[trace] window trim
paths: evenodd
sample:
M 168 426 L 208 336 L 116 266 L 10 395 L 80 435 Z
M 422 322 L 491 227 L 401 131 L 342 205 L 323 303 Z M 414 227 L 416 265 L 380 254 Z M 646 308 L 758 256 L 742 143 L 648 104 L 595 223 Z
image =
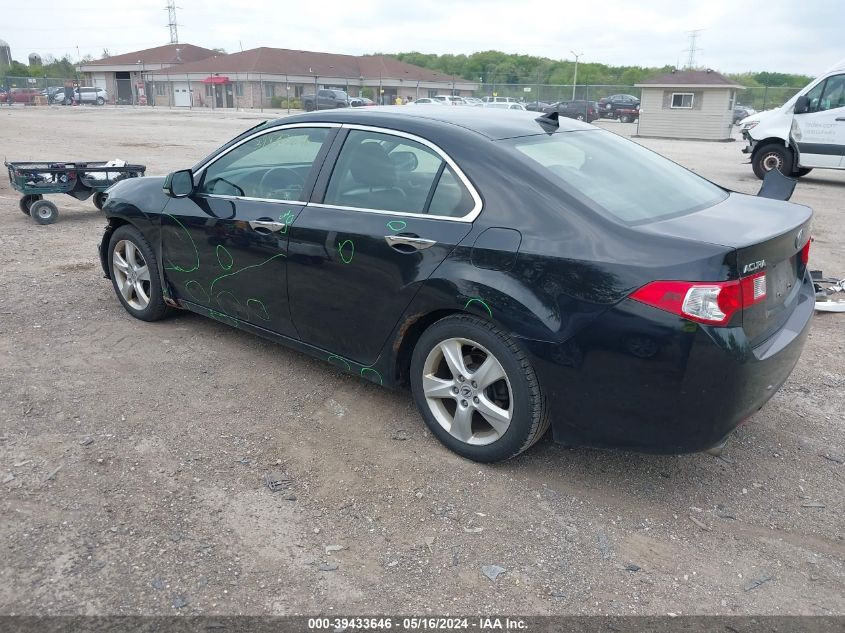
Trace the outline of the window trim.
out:
M 193 172 L 195 187 L 198 182 L 197 178 L 203 174 L 208 167 L 241 145 L 263 135 L 291 129 L 304 128 L 325 128 L 338 129 L 342 125 L 338 123 L 313 122 L 315 123 L 299 123 L 282 125 L 260 130 L 244 138 L 213 157 Z M 203 197 L 236 200 L 279 203 L 280 204 L 307 205 L 309 201 L 295 201 L 219 194 L 199 193 L 195 195 Z M 325 144 L 320 153 L 327 152 L 334 140 L 328 137 L 328 148 Z M 316 165 L 316 159 L 312 169 L 317 169 L 317 175 L 321 167 Z
M 685 109 L 689 110 L 694 108 L 694 104 L 695 92 L 673 92 L 670 101 L 670 109 Z M 688 94 L 690 97 L 690 106 L 674 106 L 674 100 L 676 96 L 687 96 Z
M 474 202 L 473 208 L 465 215 L 460 217 L 448 216 L 427 213 L 405 212 L 327 204 L 323 202 L 317 203 L 308 203 L 309 207 L 354 211 L 405 217 L 413 217 L 469 223 L 473 223 L 483 209 L 483 201 L 474 186 L 461 169 L 447 153 L 430 141 L 416 135 L 388 128 L 356 124 L 343 124 L 341 129 L 366 131 L 408 139 L 423 145 L 438 154 L 444 163 L 449 165 L 469 192 Z M 337 164 L 337 158 L 332 168 Z M 326 188 L 328 185 L 329 178 L 326 182 Z

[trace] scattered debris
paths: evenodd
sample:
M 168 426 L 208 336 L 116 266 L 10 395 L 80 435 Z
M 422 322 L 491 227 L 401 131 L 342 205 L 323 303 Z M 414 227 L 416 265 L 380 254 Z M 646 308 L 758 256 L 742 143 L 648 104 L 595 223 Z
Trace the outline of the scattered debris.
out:
M 736 515 L 730 510 L 721 506 L 717 506 L 717 517 L 730 520 L 737 520 Z
M 641 567 L 633 563 L 628 563 L 625 567 L 626 570 L 632 572 L 636 572 L 641 570 Z
M 61 463 L 59 466 L 52 470 L 42 482 L 42 485 L 53 479 L 54 479 L 55 475 L 60 471 L 63 466 Z
M 295 501 L 297 500 L 297 496 L 293 494 L 289 494 L 285 496 L 284 495 L 284 500 L 289 501 Z
M 822 271 L 811 271 L 811 275 L 814 282 L 814 287 L 816 292 L 815 299 L 815 310 L 826 312 L 845 313 L 845 279 L 838 279 L 827 277 L 823 277 Z
M 495 565 L 486 565 L 481 567 L 482 573 L 489 579 L 494 582 L 497 580 L 498 576 L 506 571 L 505 569 L 499 566 Z
M 803 502 L 802 503 L 802 507 L 807 508 L 824 508 L 827 506 L 823 503 L 818 501 L 812 500 L 808 500 Z
M 459 557 L 458 552 L 459 548 L 455 545 L 452 549 L 452 565 L 453 567 L 457 567 L 459 563 Z
M 87 437 L 82 438 L 79 443 L 82 446 L 88 446 L 94 443 L 94 439 L 89 436 L 85 436 Z
M 277 472 L 267 472 L 264 476 L 265 483 L 272 492 L 277 492 L 289 488 L 292 484 L 292 480 L 287 475 Z
M 556 598 L 566 598 L 567 596 L 563 591 L 555 590 L 551 590 L 549 594 L 551 597 Z
M 765 583 L 772 580 L 771 576 L 765 575 L 757 579 L 756 579 L 744 588 L 744 591 L 750 591 L 755 589 L 759 587 Z
M 845 465 L 845 454 L 835 453 L 829 452 L 827 453 L 820 453 L 819 455 L 827 460 L 832 461 L 841 465 Z
M 387 563 L 386 567 L 394 567 L 398 565 L 398 561 L 396 560 L 390 561 L 392 562 Z
M 425 543 L 428 548 L 430 553 L 433 553 L 433 545 L 435 541 L 435 537 L 431 536 L 427 536 L 424 540 Z
M 701 529 L 705 531 L 712 531 L 712 528 L 707 525 L 703 522 L 696 518 L 691 515 L 690 514 L 689 518 L 691 521 Z
M 2 483 L 5 484 L 9 483 L 15 479 L 15 475 L 12 473 L 8 473 L 4 478 Z
M 333 552 L 341 551 L 346 549 L 346 547 L 342 545 L 327 545 L 325 548 L 325 552 L 327 555 Z
M 716 457 L 716 461 L 720 461 L 726 464 L 731 465 L 735 463 L 735 460 L 723 454 L 721 454 Z
M 398 441 L 405 441 L 410 439 L 410 434 L 404 429 L 398 429 L 391 434 L 391 439 Z
M 463 531 L 467 533 L 478 533 L 482 532 L 484 528 L 480 526 L 474 526 L 470 527 L 463 527 Z
M 176 596 L 173 601 L 173 607 L 177 609 L 183 608 L 189 604 L 189 600 L 182 596 Z
M 324 563 L 319 566 L 319 571 L 325 572 L 336 571 L 339 567 L 339 565 L 335 563 Z
M 156 579 L 151 582 L 152 587 L 158 590 L 164 589 L 166 585 L 164 581 L 159 579 Z

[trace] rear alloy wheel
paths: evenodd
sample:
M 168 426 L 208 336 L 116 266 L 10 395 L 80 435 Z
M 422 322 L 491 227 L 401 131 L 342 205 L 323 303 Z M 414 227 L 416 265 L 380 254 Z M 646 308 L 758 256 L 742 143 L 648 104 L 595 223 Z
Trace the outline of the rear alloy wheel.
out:
M 96 101 L 96 104 L 100 106 L 104 105 L 105 103 L 105 99 L 102 97 L 98 97 Z
M 54 223 L 58 216 L 58 209 L 56 205 L 50 201 L 46 200 L 39 200 L 32 203 L 30 207 L 30 215 L 38 224 L 45 225 Z
M 579 113 L 576 117 L 577 120 L 579 121 L 583 121 L 584 119 L 584 115 L 580 114 Z
M 630 122 L 630 120 L 628 116 L 626 115 L 621 115 L 619 118 L 619 122 L 622 123 L 626 123 Z
M 107 198 L 107 194 L 104 192 L 95 192 L 93 196 L 93 204 L 98 210 L 102 210 Z
M 511 337 L 491 323 L 469 315 L 454 315 L 437 322 L 424 332 L 414 349 L 411 366 L 411 386 L 416 403 L 426 423 L 434 435 L 449 448 L 463 457 L 481 462 L 493 462 L 510 458 L 529 448 L 544 434 L 548 427 L 548 418 L 545 405 L 535 373 L 527 357 Z
M 30 216 L 30 210 L 33 203 L 43 199 L 43 196 L 40 194 L 31 194 L 22 196 L 19 201 L 19 208 L 25 215 Z
M 762 180 L 769 171 L 776 169 L 786 176 L 792 176 L 792 170 L 793 156 L 790 149 L 778 144 L 773 143 L 764 146 L 758 150 L 752 159 L 752 168 L 756 176 Z
M 123 225 L 114 231 L 109 244 L 109 270 L 115 292 L 126 310 L 136 318 L 147 321 L 155 321 L 164 317 L 168 311 L 168 306 L 164 303 L 156 260 L 152 248 L 137 229 L 128 225 Z

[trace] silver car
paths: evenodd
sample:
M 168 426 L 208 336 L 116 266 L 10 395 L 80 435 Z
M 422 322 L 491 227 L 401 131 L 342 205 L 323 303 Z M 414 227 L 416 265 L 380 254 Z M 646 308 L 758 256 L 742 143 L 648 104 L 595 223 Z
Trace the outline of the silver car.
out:
M 98 105 L 104 105 L 109 99 L 109 95 L 103 88 L 97 87 L 80 87 L 74 92 L 74 97 L 77 102 L 84 103 L 95 103 Z

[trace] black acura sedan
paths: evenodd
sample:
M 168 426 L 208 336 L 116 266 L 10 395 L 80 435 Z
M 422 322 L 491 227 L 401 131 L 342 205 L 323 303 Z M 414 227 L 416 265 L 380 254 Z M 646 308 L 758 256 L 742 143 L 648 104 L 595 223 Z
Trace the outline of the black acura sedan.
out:
M 100 248 L 102 265 L 125 309 L 136 318 L 154 322 L 174 308 L 187 309 L 289 346 L 387 387 L 409 386 L 427 426 L 451 450 L 475 461 L 493 461 L 513 457 L 536 442 L 550 427 L 557 442 L 652 452 L 694 452 L 720 445 L 735 427 L 763 406 L 788 377 L 803 348 L 813 308 L 813 288 L 807 268 L 812 210 L 802 206 L 731 192 L 630 141 L 590 125 L 552 115 L 462 108 L 367 108 L 309 113 L 262 124 L 235 138 L 196 165 L 163 178 L 126 179 L 110 189 L 105 209 L 109 221 Z

